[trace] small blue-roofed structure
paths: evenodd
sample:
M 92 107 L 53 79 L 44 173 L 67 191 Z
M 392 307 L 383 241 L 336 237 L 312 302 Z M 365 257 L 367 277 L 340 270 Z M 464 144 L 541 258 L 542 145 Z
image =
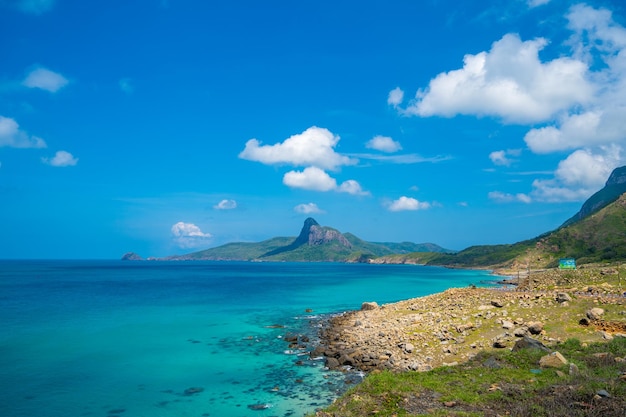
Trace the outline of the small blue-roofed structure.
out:
M 576 269 L 576 260 L 573 258 L 561 258 L 563 259 L 559 259 L 559 269 Z

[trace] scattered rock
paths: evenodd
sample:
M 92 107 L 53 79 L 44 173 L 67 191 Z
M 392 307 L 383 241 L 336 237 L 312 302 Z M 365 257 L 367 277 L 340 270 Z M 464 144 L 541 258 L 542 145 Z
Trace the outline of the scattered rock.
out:
M 514 323 L 506 320 L 502 322 L 502 328 L 505 329 L 512 329 L 514 327 Z
M 539 362 L 540 367 L 548 367 L 557 368 L 568 364 L 568 362 L 557 350 L 548 355 L 543 356 Z
M 504 307 L 504 303 L 500 300 L 496 299 L 491 301 L 491 305 L 495 307 L 500 308 Z
M 379 305 L 375 302 L 364 302 L 361 307 L 361 311 L 377 310 L 379 307 Z
M 191 388 L 187 388 L 183 393 L 185 396 L 189 396 L 194 395 L 200 393 L 204 391 L 204 388 L 200 387 L 189 387 Z
M 264 403 L 260 403 L 258 404 L 252 404 L 248 405 L 248 407 L 249 409 L 258 411 L 259 410 L 264 410 L 272 407 L 271 404 Z
M 587 311 L 586 314 L 589 319 L 593 321 L 601 319 L 601 317 L 604 313 L 604 309 L 596 307 Z
M 512 351 L 516 352 L 522 349 L 538 349 L 548 352 L 551 350 L 539 341 L 533 338 L 525 336 L 523 338 L 517 341 L 512 349 Z
M 534 321 L 536 322 L 532 322 L 528 323 L 528 330 L 531 334 L 536 335 L 541 334 L 541 331 L 542 333 L 544 327 L 543 323 L 542 323 L 538 321 Z
M 609 392 L 603 389 L 602 389 L 598 391 L 597 392 L 596 394 L 603 398 L 610 398 L 611 396 Z
M 528 331 L 529 330 L 525 327 L 520 327 L 513 330 L 513 332 L 514 336 L 519 337 L 523 337 L 527 335 Z
M 507 346 L 507 344 L 505 340 L 501 339 L 498 339 L 493 342 L 493 347 L 499 349 L 508 347 Z
M 566 293 L 562 292 L 557 294 L 556 299 L 557 302 L 562 303 L 572 301 L 572 299 L 570 295 Z

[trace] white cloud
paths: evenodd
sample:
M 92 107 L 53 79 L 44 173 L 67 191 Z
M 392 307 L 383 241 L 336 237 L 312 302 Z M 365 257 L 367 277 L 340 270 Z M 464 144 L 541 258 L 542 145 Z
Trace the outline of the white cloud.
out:
M 567 17 L 569 22 L 568 27 L 575 32 L 570 41 L 575 56 L 590 63 L 602 63 L 595 72 L 590 72 L 588 76 L 594 83 L 596 93 L 590 103 L 577 111 L 561 116 L 554 124 L 532 129 L 526 134 L 525 140 L 530 149 L 537 153 L 546 153 L 579 148 L 606 145 L 613 143 L 626 144 L 626 28 L 613 21 L 610 10 L 595 8 L 580 4 L 571 8 Z
M 555 115 L 572 107 L 589 101 L 593 92 L 592 86 L 585 77 L 588 66 L 584 62 L 566 57 L 562 57 L 544 63 L 539 60 L 539 53 L 547 44 L 547 40 L 540 38 L 523 42 L 517 34 L 508 34 L 493 44 L 490 52 L 481 52 L 475 55 L 465 54 L 463 68 L 440 74 L 433 79 L 426 90 L 419 90 L 414 101 L 403 113 L 425 117 L 436 115 L 450 117 L 460 114 L 498 117 L 509 123 L 531 123 L 549 120 Z
M 410 197 L 402 196 L 398 199 L 393 201 L 387 205 L 388 211 L 413 211 L 427 209 L 431 207 L 430 203 L 426 202 L 421 202 L 416 199 Z
M 46 144 L 44 140 L 38 137 L 28 135 L 28 134 L 20 129 L 18 124 L 14 119 L 6 117 L 0 116 L 0 147 L 29 148 L 46 148 Z
M 544 180 L 534 180 L 532 195 L 535 200 L 549 202 L 579 201 L 587 198 L 603 187 L 611 172 L 622 163 L 622 148 L 616 145 L 601 148 L 600 153 L 594 153 L 588 149 L 577 150 L 560 162 L 553 178 Z
M 256 139 L 251 139 L 247 142 L 243 151 L 239 154 L 240 158 L 267 164 L 286 164 L 296 166 L 312 166 L 317 168 L 334 170 L 341 166 L 355 164 L 357 161 L 337 153 L 334 149 L 340 138 L 326 129 L 313 126 L 301 133 L 287 138 L 284 142 L 271 145 L 263 145 Z
M 530 8 L 534 8 L 539 6 L 544 5 L 550 2 L 550 0 L 527 0 L 527 3 Z
M 404 92 L 400 87 L 396 87 L 396 88 L 390 91 L 388 96 L 387 103 L 392 106 L 396 107 L 400 105 L 404 99 Z
M 331 177 L 323 170 L 317 167 L 308 167 L 301 171 L 290 171 L 286 173 L 283 178 L 283 183 L 288 186 L 294 188 L 299 188 L 317 191 L 330 191 L 337 188 L 337 183 L 335 179 Z
M 39 88 L 54 93 L 62 88 L 70 82 L 60 74 L 56 73 L 45 68 L 37 68 L 29 73 L 22 83 L 25 86 L 31 88 Z
M 348 180 L 338 185 L 336 180 L 329 175 L 322 169 L 315 167 L 308 167 L 301 171 L 288 171 L 283 177 L 283 183 L 290 187 L 323 192 L 334 191 L 356 195 L 369 195 L 369 192 L 363 191 L 359 183 L 354 180 Z
M 304 203 L 298 205 L 294 207 L 294 211 L 295 211 L 302 214 L 325 213 L 314 203 L 310 203 L 304 204 Z
M 384 152 L 391 153 L 401 150 L 403 148 L 399 142 L 395 141 L 390 137 L 382 136 L 378 135 L 373 138 L 366 143 L 366 148 L 373 149 Z
M 489 157 L 492 162 L 496 165 L 504 166 L 508 166 L 512 163 L 511 162 L 506 156 L 506 152 L 502 150 L 500 151 L 495 151 L 490 153 Z
M 171 231 L 174 240 L 179 247 L 184 248 L 193 248 L 205 245 L 212 236 L 210 233 L 204 233 L 199 227 L 192 223 L 178 222 L 171 227 Z
M 514 149 L 510 150 L 503 150 L 491 152 L 489 155 L 490 160 L 496 165 L 501 166 L 510 166 L 515 160 L 510 158 L 510 156 L 520 156 L 520 150 Z
M 479 116 L 495 116 L 506 122 L 535 125 L 523 137 L 529 149 L 536 154 L 570 151 L 570 155 L 559 163 L 553 178 L 537 178 L 529 195 L 533 201 L 557 202 L 562 201 L 581 201 L 599 189 L 612 169 L 625 163 L 620 151 L 626 147 L 626 28 L 614 20 L 610 9 L 596 8 L 581 3 L 570 7 L 565 16 L 571 36 L 562 46 L 570 49 L 554 60 L 540 59 L 539 54 L 549 42 L 544 38 L 522 41 L 516 34 L 508 34 L 493 44 L 491 50 L 465 56 L 463 68 L 439 74 L 430 83 L 426 89 L 418 91 L 414 100 L 400 113 L 422 116 L 454 116 L 460 114 Z M 495 164 L 505 165 L 514 160 L 509 152 L 497 151 L 489 156 Z M 515 195 L 502 193 L 492 195 L 496 200 L 520 199 Z M 542 0 L 531 0 L 526 3 L 533 8 L 548 2 Z
M 342 183 L 337 189 L 338 193 L 339 192 L 347 193 L 353 195 L 370 195 L 369 191 L 364 191 L 359 183 L 355 180 L 347 180 Z
M 75 166 L 78 162 L 78 158 L 76 158 L 70 153 L 66 151 L 61 150 L 56 152 L 55 156 L 51 158 L 42 158 L 42 162 L 49 165 L 56 167 L 60 167 Z
M 498 191 L 493 191 L 488 193 L 488 197 L 492 200 L 502 203 L 518 202 L 527 203 L 527 204 L 532 202 L 532 198 L 526 194 L 520 193 L 515 194 L 505 193 Z
M 213 206 L 214 209 L 223 210 L 229 210 L 237 208 L 237 203 L 235 200 L 229 199 L 223 199 L 217 204 Z

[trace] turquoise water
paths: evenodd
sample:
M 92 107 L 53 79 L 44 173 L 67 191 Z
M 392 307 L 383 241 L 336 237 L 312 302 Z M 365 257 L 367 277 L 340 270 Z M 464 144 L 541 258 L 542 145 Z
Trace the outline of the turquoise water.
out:
M 322 360 L 310 360 L 305 350 L 291 349 L 283 337 L 288 333 L 306 335 L 314 343 L 317 332 L 329 314 L 359 308 L 363 301 L 387 303 L 441 291 L 451 287 L 463 287 L 489 279 L 488 273 L 418 266 L 315 263 L 59 261 L 0 261 L 0 415 L 50 417 L 89 416 L 111 417 L 158 416 L 301 416 L 329 403 L 346 388 L 343 373 L 325 371 Z

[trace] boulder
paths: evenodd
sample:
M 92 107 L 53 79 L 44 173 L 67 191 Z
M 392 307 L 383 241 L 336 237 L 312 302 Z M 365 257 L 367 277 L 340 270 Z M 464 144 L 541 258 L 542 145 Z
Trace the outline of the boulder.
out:
M 502 322 L 502 328 L 505 329 L 512 329 L 514 327 L 514 323 L 510 321 L 506 320 Z
M 543 330 L 543 323 L 538 321 L 534 321 L 536 322 L 529 322 L 528 325 L 528 330 L 531 334 L 536 335 L 540 334 Z
M 523 349 L 537 349 L 549 352 L 549 348 L 539 341 L 533 338 L 525 336 L 521 339 L 516 341 L 515 345 L 511 350 L 515 352 Z
M 558 368 L 568 364 L 568 361 L 557 351 L 556 351 L 544 356 L 540 359 L 539 364 L 542 367 L 547 367 Z
M 562 292 L 557 294 L 556 299 L 557 302 L 562 303 L 572 301 L 572 299 L 570 295 Z
M 500 300 L 495 299 L 497 300 L 491 300 L 491 305 L 495 307 L 500 308 L 504 307 L 504 303 Z
M 599 320 L 604 313 L 604 309 L 596 307 L 591 309 L 586 312 L 587 317 L 591 320 Z
M 376 302 L 364 302 L 363 304 L 362 302 L 361 310 L 364 311 L 372 310 L 376 310 L 380 307 L 379 306 Z
M 339 367 L 340 366 L 339 361 L 335 358 L 331 357 L 328 357 L 327 356 L 325 365 L 330 369 L 335 369 Z

